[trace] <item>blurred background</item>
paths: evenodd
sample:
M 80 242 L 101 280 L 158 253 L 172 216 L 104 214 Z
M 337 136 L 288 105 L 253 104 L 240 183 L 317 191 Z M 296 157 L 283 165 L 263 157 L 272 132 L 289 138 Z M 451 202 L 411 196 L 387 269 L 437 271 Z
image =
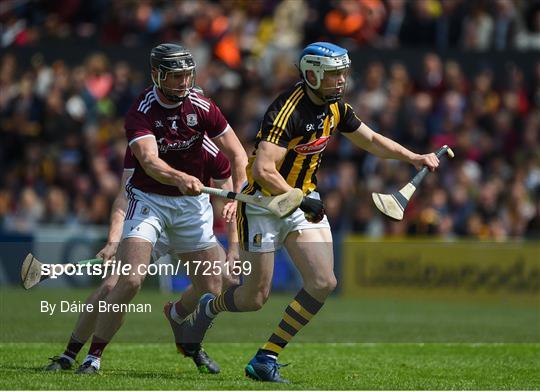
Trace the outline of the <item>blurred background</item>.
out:
M 39 1 L 10 0 L 0 4 L 1 39 L 0 76 L 0 239 L 14 249 L 8 258 L 3 251 L 0 283 L 17 281 L 18 267 L 29 248 L 47 255 L 46 260 L 58 262 L 93 256 L 105 241 L 111 205 L 118 191 L 125 147 L 123 117 L 135 97 L 150 83 L 148 59 L 150 48 L 163 41 L 179 42 L 191 50 L 197 62 L 197 84 L 216 102 L 250 154 L 263 112 L 280 91 L 298 79 L 296 64 L 301 49 L 309 42 L 326 40 L 347 48 L 353 61 L 346 99 L 368 126 L 423 154 L 448 143 L 457 155 L 452 161 L 445 161 L 437 174 L 428 176 L 409 206 L 403 221 L 393 222 L 378 213 L 371 200 L 371 191 L 390 193 L 404 185 L 415 170 L 401 162 L 380 160 L 354 147 L 338 134 L 326 150 L 318 178 L 336 243 L 336 268 L 341 275 L 356 253 L 348 251 L 345 244 L 415 237 L 429 240 L 511 242 L 540 238 L 540 0 L 415 0 L 266 0 L 177 1 L 81 0 Z M 282 253 L 278 259 L 275 282 L 276 288 L 296 288 L 299 279 Z M 531 270 L 528 263 L 515 275 L 532 282 L 533 291 L 539 292 L 540 269 L 537 260 Z M 62 242 L 55 251 L 44 251 L 43 243 Z M 218 218 L 215 230 L 222 235 L 225 225 Z M 523 259 L 523 247 L 518 247 L 513 259 Z M 507 268 L 497 261 L 495 271 Z M 503 285 L 509 280 L 492 278 Z

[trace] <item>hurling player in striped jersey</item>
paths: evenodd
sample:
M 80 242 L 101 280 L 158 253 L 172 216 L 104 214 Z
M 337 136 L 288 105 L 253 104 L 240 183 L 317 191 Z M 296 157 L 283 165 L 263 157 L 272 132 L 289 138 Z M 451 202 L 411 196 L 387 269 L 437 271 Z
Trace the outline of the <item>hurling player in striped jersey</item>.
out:
M 242 192 L 249 195 L 279 195 L 297 187 L 305 195 L 299 208 L 288 217 L 280 219 L 256 206 L 239 202 L 237 220 L 241 260 L 250 260 L 253 266 L 251 274 L 245 277 L 241 285 L 231 287 L 217 297 L 211 293 L 202 296 L 192 316 L 186 318 L 181 331 L 185 340 L 200 343 L 215 317 L 222 312 L 246 312 L 260 309 L 268 298 L 271 287 L 275 251 L 284 245 L 303 278 L 303 286 L 286 308 L 276 327 L 245 367 L 245 375 L 256 380 L 274 382 L 288 382 L 281 375 L 278 357 L 295 336 L 313 319 L 338 283 L 334 273 L 332 234 L 317 187 L 317 173 L 326 147 L 334 134 L 341 133 L 355 145 L 382 158 L 399 159 L 420 168 L 424 165 L 435 171 L 439 162 L 435 154 L 417 154 L 371 129 L 357 117 L 352 107 L 342 99 L 350 65 L 347 49 L 325 42 L 316 42 L 304 48 L 299 59 L 300 80 L 277 97 L 267 109 L 256 137 L 255 148 L 249 160 L 247 171 L 248 183 Z

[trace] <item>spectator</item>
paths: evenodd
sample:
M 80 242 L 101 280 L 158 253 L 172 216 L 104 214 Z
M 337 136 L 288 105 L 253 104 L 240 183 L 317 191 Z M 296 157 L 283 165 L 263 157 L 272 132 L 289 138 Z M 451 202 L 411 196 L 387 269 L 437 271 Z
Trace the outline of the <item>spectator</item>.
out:
M 491 46 L 491 38 L 493 35 L 494 24 L 492 16 L 486 11 L 486 2 L 474 2 L 470 13 L 464 18 L 463 27 L 461 34 L 461 40 L 463 49 L 482 51 L 489 49 Z
M 494 29 L 493 33 L 494 47 L 497 50 L 502 50 L 510 48 L 514 46 L 516 30 L 516 11 L 514 2 L 506 0 L 495 0 L 495 8 Z

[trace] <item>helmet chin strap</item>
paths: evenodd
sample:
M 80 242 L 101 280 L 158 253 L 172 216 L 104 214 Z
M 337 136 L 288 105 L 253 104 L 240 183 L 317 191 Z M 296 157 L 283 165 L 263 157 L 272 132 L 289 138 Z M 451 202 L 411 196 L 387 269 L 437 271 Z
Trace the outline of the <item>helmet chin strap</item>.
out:
M 161 83 L 159 83 L 157 87 L 158 89 L 163 95 L 166 99 L 172 102 L 179 103 L 177 102 L 182 102 L 187 96 L 189 94 L 187 94 L 182 97 L 178 96 L 179 95 L 170 94 L 165 91 L 161 85 Z
M 330 104 L 337 102 L 340 100 L 341 100 L 342 96 L 338 94 L 338 95 L 331 96 L 327 97 L 324 98 L 325 102 L 329 103 Z
M 320 92 L 322 81 L 321 77 L 317 77 L 317 82 L 315 85 L 311 83 L 307 80 L 307 74 L 304 78 L 305 83 L 312 93 L 324 102 L 330 104 L 337 102 L 342 98 L 342 95 L 338 94 L 331 96 L 326 96 L 324 95 Z
M 312 87 L 308 85 L 308 87 L 315 96 L 316 96 L 324 102 L 325 102 L 326 104 L 327 100 L 318 90 L 313 89 Z
M 324 102 L 330 104 L 337 102 L 342 98 L 342 96 L 338 94 L 331 96 L 326 96 L 321 93 L 319 89 L 316 90 L 312 88 L 310 84 L 306 82 L 307 87 L 311 90 L 312 93 Z
M 176 95 L 167 94 L 160 88 L 161 93 L 169 100 L 176 103 L 181 102 L 187 97 L 187 95 L 180 97 Z

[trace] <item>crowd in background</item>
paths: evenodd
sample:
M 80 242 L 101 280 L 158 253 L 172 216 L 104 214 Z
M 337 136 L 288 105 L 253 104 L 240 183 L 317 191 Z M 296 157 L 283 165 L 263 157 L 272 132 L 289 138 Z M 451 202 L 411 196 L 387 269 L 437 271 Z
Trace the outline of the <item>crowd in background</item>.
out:
M 337 134 L 326 150 L 319 176 L 319 187 L 335 234 L 357 233 L 371 236 L 416 234 L 498 240 L 540 236 L 540 59 L 529 75 L 517 64 L 509 63 L 502 77 L 497 78 L 488 66 L 473 74 L 464 72 L 459 60 L 447 60 L 435 53 L 450 49 L 469 51 L 525 49 L 538 59 L 540 44 L 540 1 L 387 0 L 292 1 L 94 1 L 68 0 L 55 2 L 8 1 L 0 13 L 2 47 L 35 46 L 36 50 L 27 68 L 15 54 L 7 52 L 0 58 L 0 223 L 4 231 L 29 232 L 39 224 L 84 225 L 89 224 L 108 225 L 111 204 L 118 191 L 126 144 L 122 119 L 134 98 L 149 84 L 148 53 L 140 53 L 140 64 L 112 60 L 102 53 L 90 53 L 75 66 L 59 59 L 48 63 L 39 52 L 39 43 L 54 39 L 92 39 L 121 48 L 176 40 L 191 49 L 197 62 L 197 84 L 217 103 L 251 155 L 253 140 L 265 110 L 280 91 L 298 78 L 295 62 L 304 43 L 325 39 L 354 50 L 365 46 L 384 49 L 418 47 L 431 48 L 424 52 L 420 73 L 401 62 L 385 63 L 373 61 L 363 65 L 363 72 L 351 71 L 346 100 L 352 104 L 360 118 L 376 130 L 421 153 L 429 152 L 444 144 L 452 146 L 457 158 L 443 162 L 439 174 L 428 176 L 406 211 L 406 219 L 395 223 L 379 214 L 371 200 L 371 191 L 390 193 L 406 184 L 415 168 L 401 162 L 381 160 L 353 147 L 347 140 Z
M 4 2 L 0 10 L 0 17 L 2 24 L 1 46 L 26 45 L 57 37 L 68 37 L 74 35 L 84 38 L 96 35 L 103 43 L 135 46 L 149 42 L 185 39 L 185 35 L 193 33 L 213 45 L 215 54 L 232 67 L 239 67 L 246 52 L 261 54 L 269 44 L 281 49 L 294 48 L 304 41 L 315 41 L 323 36 L 329 40 L 347 40 L 350 45 L 369 45 L 375 47 L 393 48 L 405 45 L 423 46 L 440 50 L 458 47 L 473 50 L 520 48 L 525 49 L 540 49 L 540 5 L 538 0 L 274 0 L 95 0 L 63 0 L 57 1 L 35 0 L 13 0 Z M 274 36 L 280 36 L 279 43 Z

